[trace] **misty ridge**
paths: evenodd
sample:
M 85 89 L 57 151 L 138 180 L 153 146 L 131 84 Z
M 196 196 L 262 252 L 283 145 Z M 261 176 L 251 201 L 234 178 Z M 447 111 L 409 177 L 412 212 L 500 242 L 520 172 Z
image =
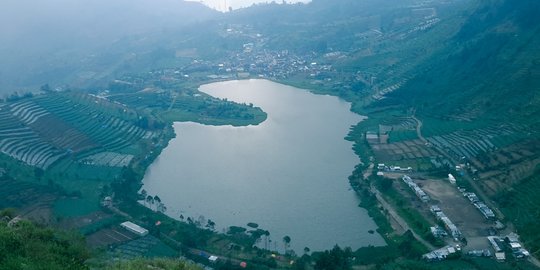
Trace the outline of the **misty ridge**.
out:
M 199 3 L 174 0 L 116 0 L 112 1 L 102 0 L 53 0 L 49 1 L 7 0 L 0 3 L 0 57 L 3 61 L 0 65 L 0 92 L 6 93 L 20 88 L 25 89 L 39 86 L 42 82 L 64 77 L 99 54 L 107 53 L 110 45 L 126 37 L 180 28 L 188 24 L 220 16 L 220 13 Z
M 275 48 L 288 49 L 292 44 L 306 46 L 300 50 L 309 51 L 315 42 L 308 41 L 324 27 L 323 34 L 314 38 L 338 42 L 357 32 L 364 31 L 383 21 L 391 21 L 376 14 L 391 6 L 401 6 L 412 4 L 411 0 L 402 1 L 390 0 L 382 2 L 373 0 L 349 1 L 316 0 L 309 2 L 284 5 L 273 2 L 267 4 L 258 3 L 249 8 L 235 10 L 229 13 L 222 13 L 195 1 L 169 0 L 117 0 L 113 1 L 99 0 L 53 0 L 49 1 L 7 0 L 1 4 L 0 15 L 0 95 L 4 96 L 15 91 L 20 93 L 37 90 L 41 86 L 48 83 L 54 86 L 81 87 L 106 84 L 113 77 L 132 72 L 138 72 L 164 67 L 163 62 L 178 61 L 175 57 L 175 50 L 198 50 L 197 57 L 215 58 L 216 54 L 243 45 L 240 40 L 226 40 L 218 33 L 231 25 L 238 24 L 251 25 L 269 36 L 269 45 Z M 360 18 L 353 24 L 347 23 L 351 19 Z M 298 32 L 299 27 L 303 28 L 303 32 Z

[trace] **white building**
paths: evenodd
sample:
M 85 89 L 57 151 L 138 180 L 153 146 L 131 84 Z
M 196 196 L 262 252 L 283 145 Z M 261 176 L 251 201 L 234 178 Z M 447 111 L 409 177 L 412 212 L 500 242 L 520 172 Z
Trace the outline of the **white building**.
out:
M 456 179 L 452 174 L 448 174 L 448 179 L 451 184 L 456 184 Z
M 144 236 L 148 234 L 148 230 L 138 225 L 128 221 L 121 223 L 120 225 L 127 230 L 140 236 Z

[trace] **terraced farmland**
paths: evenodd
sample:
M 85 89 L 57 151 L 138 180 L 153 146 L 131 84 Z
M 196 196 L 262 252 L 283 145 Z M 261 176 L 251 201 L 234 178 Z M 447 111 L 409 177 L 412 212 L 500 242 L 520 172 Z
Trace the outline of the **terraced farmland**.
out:
M 0 195 L 2 199 L 0 202 L 0 208 L 11 207 L 23 207 L 29 204 L 37 204 L 48 203 L 52 201 L 57 195 L 50 189 L 46 187 L 37 185 L 33 183 L 4 178 L 0 178 L 0 185 L 3 187 L 0 190 Z
M 460 130 L 440 135 L 431 136 L 426 139 L 437 148 L 447 152 L 457 159 L 465 158 L 470 159 L 475 157 L 482 153 L 491 152 L 501 147 L 507 146 L 526 138 L 526 135 L 521 131 L 519 127 L 507 125 L 501 125 L 503 126 L 485 128 L 472 130 Z
M 136 258 L 144 256 L 149 257 L 164 257 L 175 256 L 176 252 L 155 237 L 150 235 L 148 235 L 141 238 L 136 239 L 126 243 L 119 246 L 111 253 L 115 256 L 122 258 Z
M 80 161 L 84 163 L 84 164 L 93 165 L 105 166 L 116 167 L 122 167 L 126 166 L 130 163 L 134 156 L 132 155 L 115 153 L 113 152 L 102 152 L 87 157 Z
M 45 169 L 57 160 L 64 156 L 66 153 L 49 142 L 41 138 L 39 133 L 32 129 L 16 116 L 21 114 L 12 113 L 15 107 L 15 112 L 19 112 L 16 105 L 11 104 L 10 106 L 3 105 L 0 109 L 0 152 L 13 158 L 21 161 L 29 165 Z
M 44 223 L 48 223 L 52 221 L 50 216 L 51 208 L 55 200 L 60 196 L 59 192 L 50 187 L 24 181 L 19 181 L 5 177 L 0 177 L 0 184 L 2 187 L 0 190 L 0 209 L 7 208 L 18 208 L 20 216 L 33 220 L 37 220 Z
M 0 152 L 22 162 L 35 167 L 46 169 L 62 158 L 70 157 L 76 160 L 92 155 L 92 163 L 105 166 L 124 166 L 128 164 L 136 153 L 133 147 L 138 141 L 156 136 L 156 132 L 144 129 L 136 125 L 137 114 L 120 105 L 89 95 L 66 92 L 51 93 L 0 105 Z M 109 153 L 117 153 L 117 157 L 111 157 Z M 107 160 L 98 160 L 102 158 Z
M 96 232 L 87 236 L 87 242 L 89 246 L 97 248 L 98 247 L 107 247 L 110 245 L 116 245 L 130 241 L 138 237 L 122 228 L 110 227 L 112 228 L 103 229 Z
M 46 96 L 35 101 L 36 102 L 69 125 L 75 128 L 89 137 L 103 150 L 114 151 L 118 151 L 128 147 L 134 142 L 143 139 L 147 139 L 153 137 L 154 133 L 143 129 L 126 120 L 130 118 L 128 110 L 118 105 L 116 112 L 125 112 L 125 114 L 119 113 L 121 117 L 113 115 L 109 112 L 104 110 L 107 106 L 111 106 L 111 103 L 105 100 L 89 96 L 68 95 L 56 94 Z M 92 98 L 94 104 L 85 102 Z

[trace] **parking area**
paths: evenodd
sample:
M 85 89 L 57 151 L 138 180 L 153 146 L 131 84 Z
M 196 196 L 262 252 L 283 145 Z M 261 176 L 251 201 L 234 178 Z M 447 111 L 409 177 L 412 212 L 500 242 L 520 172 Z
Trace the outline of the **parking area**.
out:
M 438 205 L 441 209 L 454 223 L 460 230 L 467 240 L 467 244 L 464 248 L 465 251 L 472 250 L 489 249 L 489 244 L 486 237 L 489 236 L 489 230 L 494 227 L 493 222 L 486 219 L 480 212 L 455 186 L 444 180 L 435 180 L 430 179 L 418 181 L 422 188 L 431 198 L 431 203 Z

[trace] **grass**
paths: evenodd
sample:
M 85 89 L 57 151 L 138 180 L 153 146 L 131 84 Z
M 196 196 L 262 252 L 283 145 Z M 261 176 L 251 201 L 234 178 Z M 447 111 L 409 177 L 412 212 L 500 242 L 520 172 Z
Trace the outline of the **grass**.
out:
M 538 225 L 538 221 L 540 218 L 540 196 L 537 195 L 540 193 L 540 177 L 537 169 L 537 173 L 533 176 L 525 180 L 521 183 L 515 186 L 512 190 L 504 192 L 498 195 L 498 199 L 501 209 L 508 219 L 515 225 L 520 236 L 525 245 L 534 256 L 540 257 L 540 228 Z
M 525 270 L 529 270 L 538 269 L 533 265 L 526 261 L 513 262 L 507 263 L 501 263 L 491 258 L 478 258 L 462 257 L 459 259 L 454 259 L 437 262 L 428 263 L 428 262 L 408 260 L 399 261 L 387 264 L 380 269 L 389 270 L 425 270 L 423 269 L 438 270 L 510 270 L 514 269 Z
M 78 135 L 60 140 L 69 144 L 85 143 L 83 145 L 92 145 L 90 149 L 69 155 L 55 163 L 40 176 L 35 169 L 5 155 L 0 155 L 0 166 L 8 168 L 7 172 L 12 178 L 46 186 L 50 186 L 62 191 L 64 198 L 56 202 L 54 206 L 54 214 L 59 217 L 68 217 L 85 215 L 99 209 L 99 203 L 109 185 L 118 178 L 121 168 L 85 165 L 77 161 L 89 155 L 101 152 L 108 148 L 119 153 L 129 153 L 135 155 L 134 162 L 142 159 L 146 152 L 159 150 L 149 147 L 150 141 L 141 138 L 146 131 L 137 125 L 137 115 L 152 120 L 152 117 L 141 113 L 137 113 L 120 105 L 80 93 L 76 93 L 67 91 L 43 94 L 28 99 L 47 111 L 51 114 L 49 118 L 45 118 L 46 123 L 40 123 L 39 127 L 49 131 L 40 138 L 43 141 L 56 140 L 66 132 L 70 130 L 76 130 Z M 7 125 L 2 126 L 6 129 L 11 127 Z M 165 133 L 159 133 L 162 137 Z M 22 124 L 18 122 L 18 127 Z
M 184 261 L 175 259 L 160 258 L 158 259 L 139 258 L 132 260 L 122 260 L 116 261 L 104 267 L 99 267 L 108 270 L 129 270 L 152 269 L 163 269 L 186 270 L 202 270 L 200 267 Z
M 422 135 L 426 137 L 430 137 L 440 135 L 444 135 L 460 130 L 470 130 L 479 129 L 488 125 L 485 123 L 445 120 L 428 117 L 422 117 L 421 119 L 423 123 L 422 130 Z
M 56 202 L 54 206 L 54 212 L 56 216 L 69 218 L 70 217 L 77 217 L 86 215 L 96 211 L 100 210 L 99 201 L 97 201 L 92 197 L 81 199 L 73 199 L 69 198 L 61 199 Z
M 219 99 L 193 89 L 194 87 L 185 83 L 161 84 L 157 88 L 152 85 L 156 78 L 148 78 L 144 83 L 133 87 L 137 90 L 141 90 L 150 87 L 154 87 L 151 91 L 138 91 L 124 92 L 120 88 L 109 98 L 111 99 L 141 110 L 148 109 L 154 114 L 159 116 L 163 120 L 169 123 L 176 121 L 191 121 L 214 125 L 227 125 L 242 126 L 252 124 L 258 124 L 266 119 L 266 114 L 260 108 Z
M 84 235 L 88 235 L 100 230 L 100 229 L 109 227 L 113 225 L 118 224 L 124 220 L 119 218 L 115 216 L 111 216 L 100 220 L 83 227 L 79 228 L 79 232 Z
M 530 138 L 530 136 L 524 132 L 516 132 L 509 135 L 497 136 L 492 139 L 493 144 L 497 147 L 499 148 L 503 148 L 509 146 L 525 139 Z
M 405 197 L 399 193 L 396 189 L 401 188 L 405 189 L 416 201 L 417 198 L 410 189 L 409 187 L 404 184 L 399 180 L 392 180 L 393 182 L 392 187 L 386 189 L 378 188 L 387 200 L 396 210 L 396 211 L 418 235 L 422 236 L 429 232 L 429 228 L 432 224 L 410 204 L 410 199 Z M 380 177 L 376 177 L 376 181 L 380 181 Z
M 396 131 L 391 131 L 389 134 L 389 143 L 393 143 L 405 141 L 410 140 L 419 139 L 415 130 L 394 130 Z
M 161 118 L 168 122 L 181 122 L 192 121 L 208 125 L 224 125 L 243 126 L 257 124 L 262 122 L 267 119 L 265 114 L 256 114 L 253 119 L 219 118 L 202 115 L 198 112 L 191 112 L 174 109 L 173 110 L 161 113 Z

